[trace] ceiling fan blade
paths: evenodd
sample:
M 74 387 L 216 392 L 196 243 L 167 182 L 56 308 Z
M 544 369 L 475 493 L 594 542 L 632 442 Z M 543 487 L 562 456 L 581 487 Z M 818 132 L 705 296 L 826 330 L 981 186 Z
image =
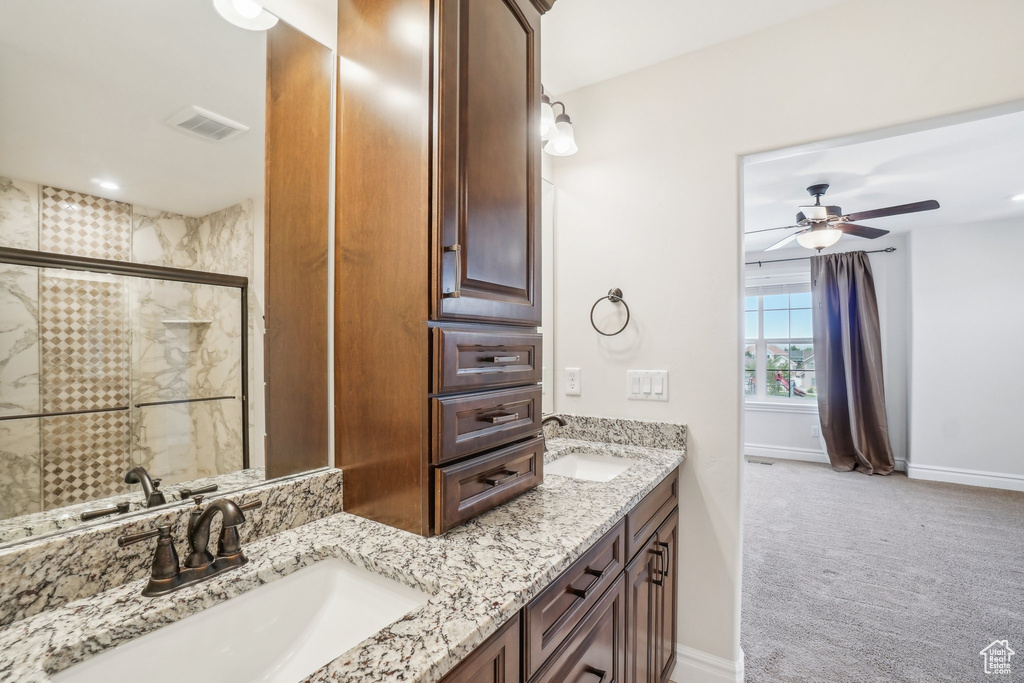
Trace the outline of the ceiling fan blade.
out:
M 744 233 L 748 235 L 758 233 L 779 230 L 798 228 L 802 226 L 798 225 L 791 225 L 789 226 L 782 226 L 770 228 L 751 231 Z
M 890 233 L 890 231 L 846 222 L 839 222 L 831 226 L 848 235 L 871 239 L 875 239 Z
M 906 214 L 937 209 L 941 207 L 935 199 L 911 203 L 866 211 L 849 214 L 845 217 L 848 221 L 852 222 L 896 215 Z
M 798 235 L 802 234 L 808 231 L 805 229 L 792 234 L 773 244 L 765 249 L 764 251 L 770 251 L 778 249 L 786 245 L 795 240 Z

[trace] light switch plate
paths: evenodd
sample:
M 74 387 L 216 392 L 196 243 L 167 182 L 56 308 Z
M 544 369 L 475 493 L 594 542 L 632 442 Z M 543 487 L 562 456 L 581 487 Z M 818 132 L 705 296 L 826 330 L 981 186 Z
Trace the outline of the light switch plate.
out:
M 668 401 L 668 371 L 661 371 L 627 370 L 627 400 Z
M 572 396 L 577 396 L 581 395 L 581 373 L 580 368 L 565 368 L 565 395 Z

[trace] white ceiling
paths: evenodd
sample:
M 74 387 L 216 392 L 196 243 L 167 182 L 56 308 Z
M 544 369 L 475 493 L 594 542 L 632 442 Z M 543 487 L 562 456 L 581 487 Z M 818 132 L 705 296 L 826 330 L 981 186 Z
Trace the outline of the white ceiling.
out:
M 1024 112 L 1020 112 L 820 151 L 747 165 L 744 169 L 744 232 L 793 224 L 799 206 L 813 203 L 804 188 L 813 184 L 828 182 L 831 186 L 822 203 L 839 206 L 848 213 L 931 199 L 939 201 L 939 210 L 862 221 L 864 225 L 888 230 L 895 234 L 936 226 L 962 225 L 1024 216 L 1024 201 L 1011 201 L 1011 197 L 1024 191 Z M 746 237 L 745 251 L 758 252 L 794 231 L 780 230 Z M 871 240 L 843 236 L 839 244 L 868 246 Z
M 262 197 L 265 92 L 266 34 L 233 27 L 216 13 L 210 0 L 1 0 L 0 43 L 0 174 L 198 217 L 246 199 Z M 216 144 L 175 130 L 163 122 L 189 105 L 197 105 L 249 126 L 251 130 Z M 102 190 L 91 179 L 109 179 L 120 185 L 120 191 Z
M 560 94 L 749 33 L 786 22 L 801 16 L 838 4 L 845 0 L 556 0 L 552 10 L 542 18 L 542 79 L 548 92 Z

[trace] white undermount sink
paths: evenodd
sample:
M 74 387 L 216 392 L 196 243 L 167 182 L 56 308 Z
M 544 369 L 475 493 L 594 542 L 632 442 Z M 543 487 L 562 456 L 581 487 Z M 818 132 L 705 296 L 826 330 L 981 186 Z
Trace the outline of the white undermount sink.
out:
M 630 459 L 614 457 L 602 454 L 586 453 L 571 453 L 559 458 L 553 462 L 545 465 L 545 474 L 554 474 L 588 481 L 607 482 L 629 469 L 636 462 Z
M 429 595 L 336 558 L 320 562 L 107 651 L 54 675 L 51 680 L 82 683 L 144 680 L 153 683 L 180 683 L 185 680 L 249 683 L 262 682 L 293 683 L 304 678 L 391 623 L 428 602 Z

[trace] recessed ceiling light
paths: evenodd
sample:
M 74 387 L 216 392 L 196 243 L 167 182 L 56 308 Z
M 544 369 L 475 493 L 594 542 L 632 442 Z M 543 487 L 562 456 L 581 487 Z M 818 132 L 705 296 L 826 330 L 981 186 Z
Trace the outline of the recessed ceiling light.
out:
M 93 178 L 92 181 L 104 189 L 111 190 L 117 190 L 121 187 L 116 183 L 112 181 Z
M 1012 201 L 1024 201 L 1024 192 L 1016 194 L 1012 197 Z

